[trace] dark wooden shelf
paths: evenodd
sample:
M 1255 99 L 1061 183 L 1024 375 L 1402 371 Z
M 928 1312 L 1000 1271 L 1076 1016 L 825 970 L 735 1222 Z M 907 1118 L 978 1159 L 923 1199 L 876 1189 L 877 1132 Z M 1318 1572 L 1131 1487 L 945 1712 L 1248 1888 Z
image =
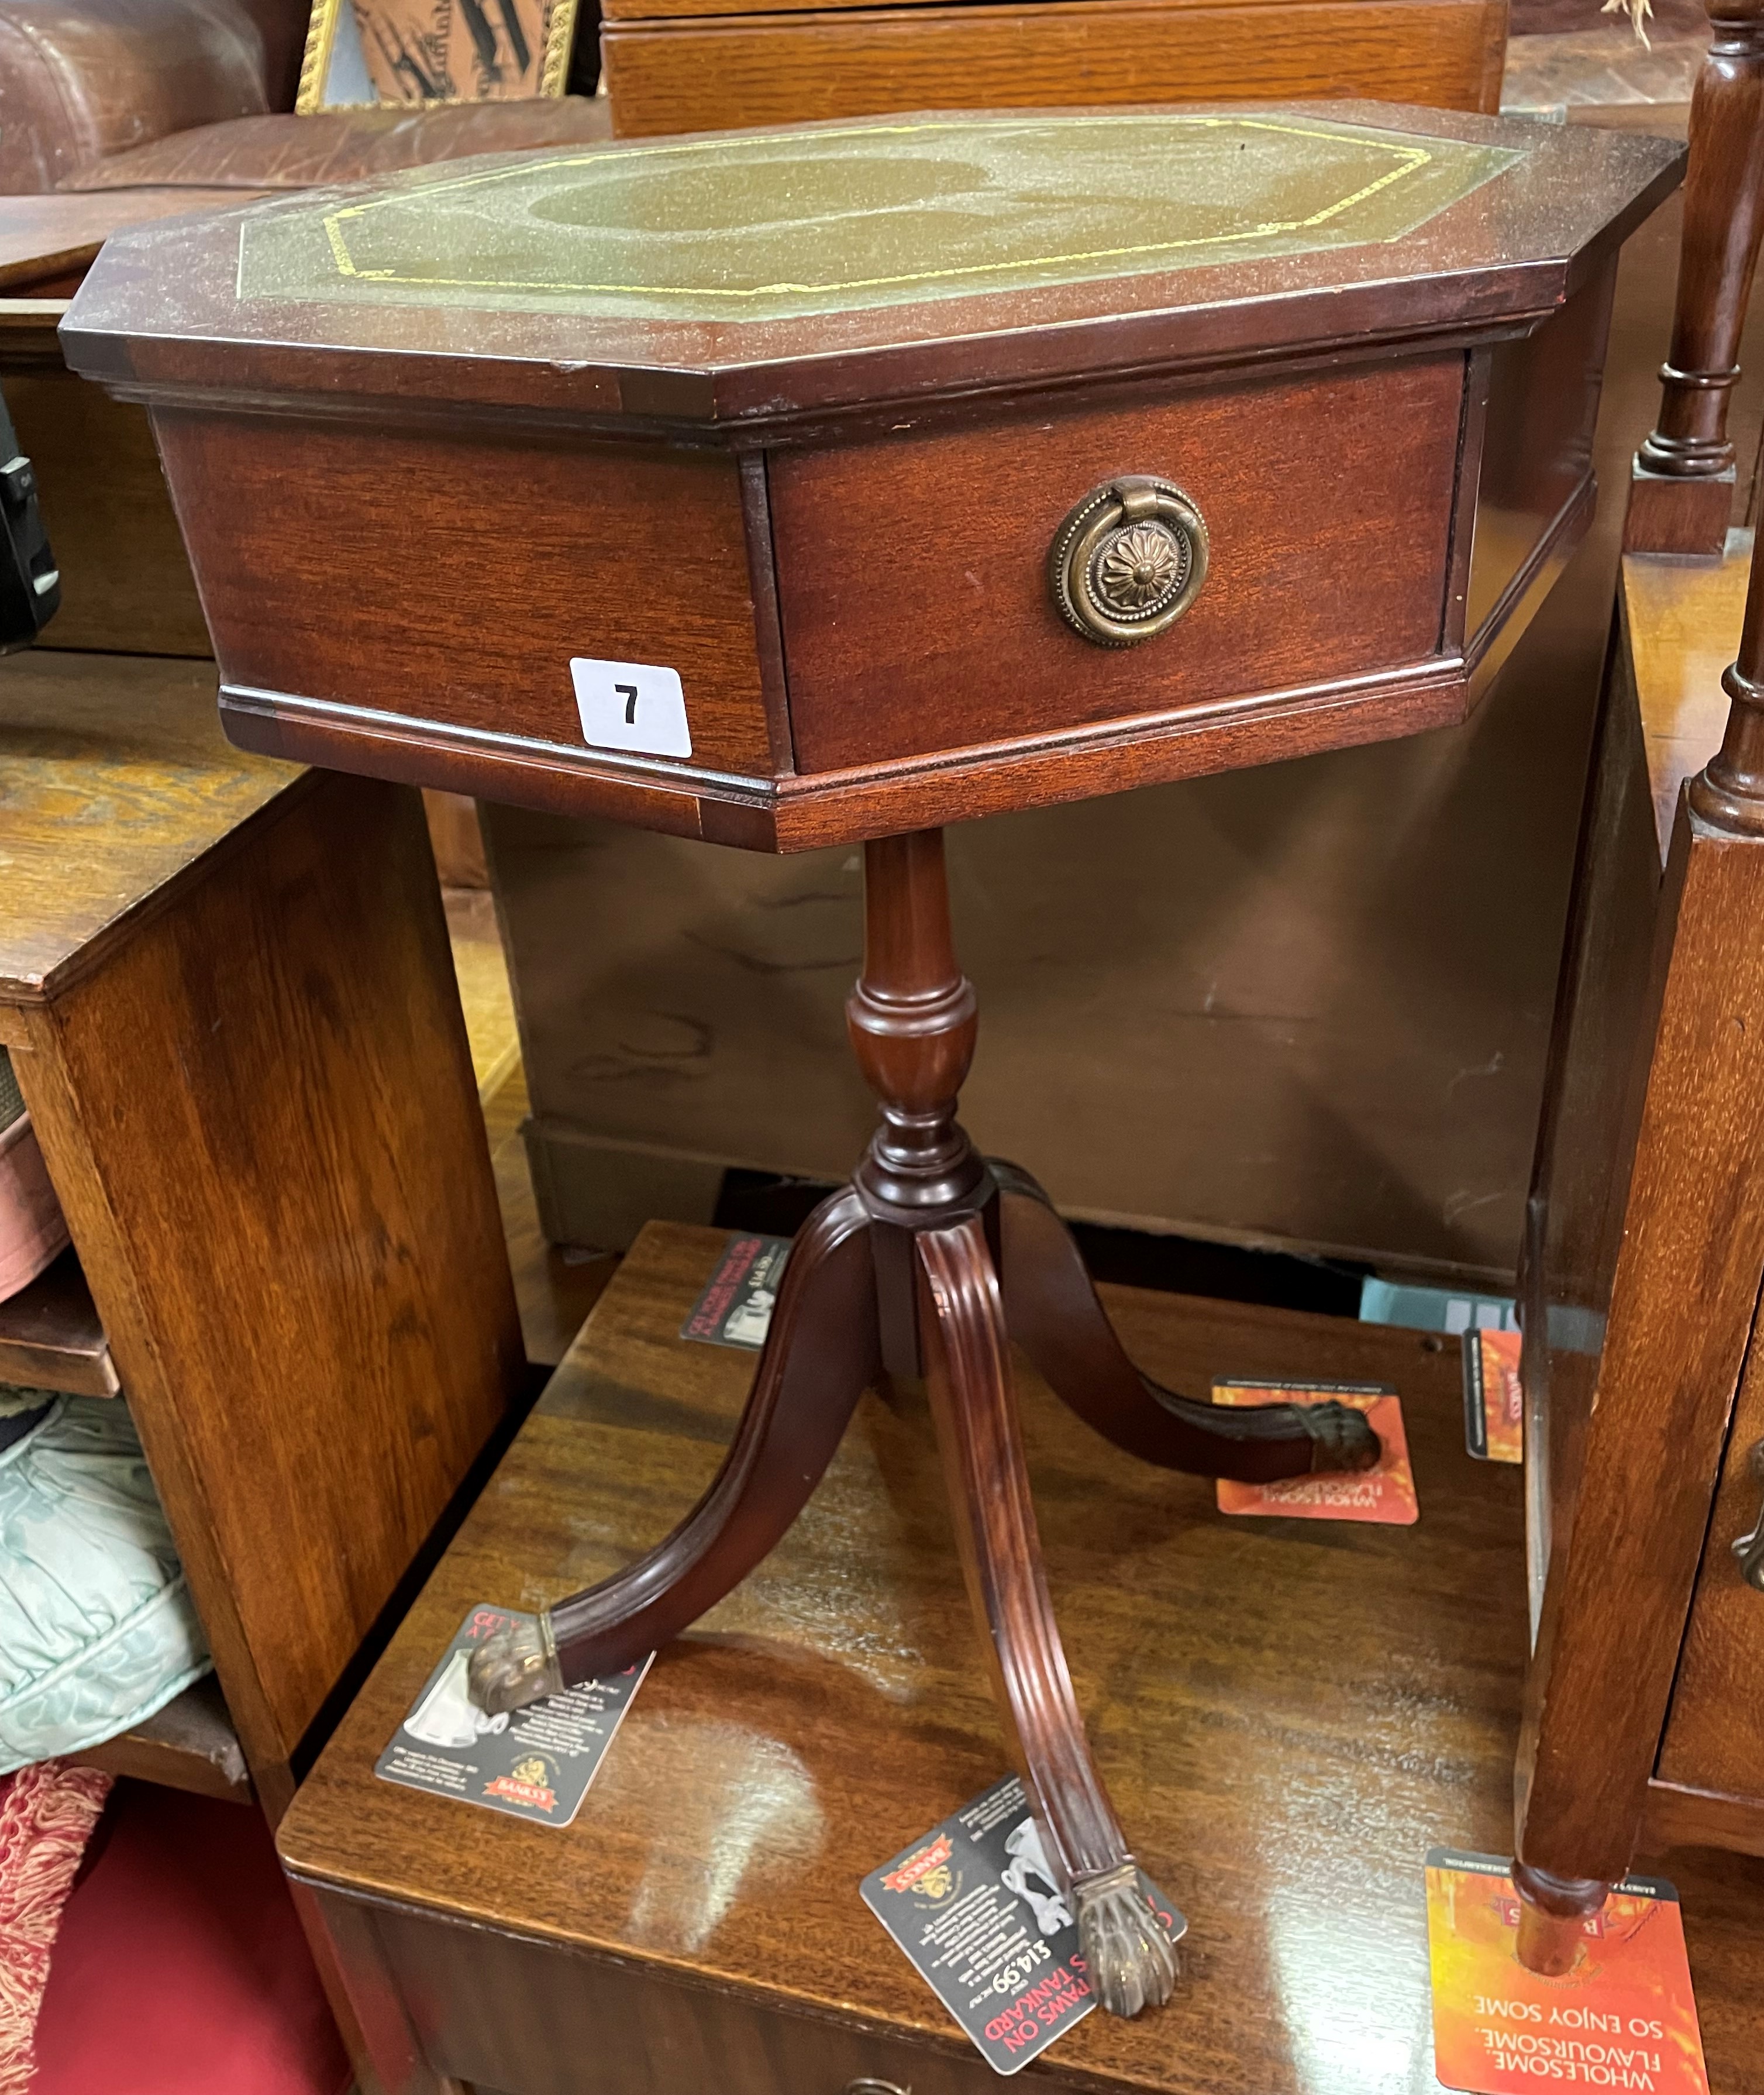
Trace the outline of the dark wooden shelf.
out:
M 211 1675 L 190 1687 L 150 1719 L 104 1744 L 70 1757 L 77 1763 L 230 1801 L 250 1803 L 254 1793 L 244 1757 L 217 1682 Z
M 35 1283 L 0 1304 L 0 1381 L 77 1395 L 114 1397 L 120 1390 L 108 1344 L 75 1251 L 69 1248 Z

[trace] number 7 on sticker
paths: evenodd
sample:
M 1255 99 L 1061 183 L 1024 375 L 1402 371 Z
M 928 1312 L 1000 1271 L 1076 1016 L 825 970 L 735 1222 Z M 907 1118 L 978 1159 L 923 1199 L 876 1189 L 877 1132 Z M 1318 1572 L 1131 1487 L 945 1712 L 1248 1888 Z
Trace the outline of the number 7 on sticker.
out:
M 693 750 L 680 676 L 671 668 L 577 656 L 568 664 L 584 743 L 590 747 L 674 758 L 689 758 Z

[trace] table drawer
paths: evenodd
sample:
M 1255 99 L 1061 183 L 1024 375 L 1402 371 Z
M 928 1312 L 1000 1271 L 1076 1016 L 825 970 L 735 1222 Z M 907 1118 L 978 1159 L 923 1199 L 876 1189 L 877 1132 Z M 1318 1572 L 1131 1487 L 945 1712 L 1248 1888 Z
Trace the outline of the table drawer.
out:
M 797 766 L 809 773 L 1332 683 L 1427 660 L 1440 648 L 1466 359 L 1445 354 L 1417 360 L 989 423 L 957 432 L 903 433 L 865 446 L 773 455 L 769 487 Z M 1176 483 L 1202 513 L 1210 545 L 1207 577 L 1190 606 L 1168 630 L 1129 647 L 1098 647 L 1068 627 L 1053 603 L 1047 578 L 1048 551 L 1066 516 L 1091 490 L 1122 474 L 1157 476 Z

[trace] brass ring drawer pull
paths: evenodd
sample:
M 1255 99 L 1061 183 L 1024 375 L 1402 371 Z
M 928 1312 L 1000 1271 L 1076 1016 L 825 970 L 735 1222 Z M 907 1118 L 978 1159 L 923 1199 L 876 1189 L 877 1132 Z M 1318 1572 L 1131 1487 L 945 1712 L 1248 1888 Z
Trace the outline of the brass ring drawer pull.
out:
M 1092 490 L 1066 517 L 1054 538 L 1049 555 L 1049 581 L 1061 616 L 1084 638 L 1099 646 L 1119 647 L 1136 644 L 1167 629 L 1192 603 L 1206 579 L 1209 535 L 1198 507 L 1171 481 L 1149 476 L 1123 476 Z

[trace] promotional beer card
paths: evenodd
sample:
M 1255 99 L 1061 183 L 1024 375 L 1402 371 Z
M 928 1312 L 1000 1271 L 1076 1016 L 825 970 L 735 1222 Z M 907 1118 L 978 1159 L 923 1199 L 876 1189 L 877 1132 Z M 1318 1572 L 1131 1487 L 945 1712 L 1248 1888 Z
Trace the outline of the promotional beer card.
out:
M 1465 1331 L 1462 1339 L 1467 1451 L 1476 1458 L 1516 1464 L 1523 1461 L 1523 1406 L 1520 1374 L 1521 1333 L 1504 1329 L 1483 1329 Z
M 1436 2078 L 1444 2087 L 1469 2095 L 1514 2095 L 1539 2088 L 1635 2091 L 1635 2095 L 1710 2095 L 1676 1891 L 1663 1880 L 1630 1877 L 1615 1888 L 1601 1912 L 1582 1923 L 1582 1940 L 1571 1969 L 1558 1978 L 1536 1975 L 1520 1965 L 1514 1952 L 1520 1905 L 1504 1858 L 1440 1849 L 1426 1858 Z
M 571 1823 L 653 1659 L 653 1655 L 611 1679 L 586 1682 L 512 1713 L 489 1716 L 470 1700 L 466 1683 L 471 1653 L 497 1631 L 537 1618 L 486 1605 L 471 1609 L 394 1737 L 376 1762 L 375 1774 L 390 1782 L 458 1799 L 513 1816 L 562 1827 Z
M 1020 1779 L 1011 1775 L 862 1881 L 864 1900 L 997 2073 L 1015 2075 L 1094 2006 L 1075 1919 L 1056 1885 Z M 1176 1941 L 1188 1923 L 1141 1873 L 1139 1881 L 1148 1906 Z
M 1221 1513 L 1407 1525 L 1419 1520 L 1419 1503 L 1397 1395 L 1388 1385 L 1318 1383 L 1282 1383 L 1246 1379 L 1213 1383 L 1213 1401 L 1233 1407 L 1278 1403 L 1310 1405 L 1332 1400 L 1364 1411 L 1382 1446 L 1377 1466 L 1365 1472 L 1310 1474 L 1260 1484 L 1221 1479 L 1217 1482 L 1217 1504 Z
M 764 1344 L 791 1244 L 790 1239 L 756 1233 L 731 1235 L 716 1268 L 682 1326 L 680 1335 L 687 1339 L 755 1351 Z

